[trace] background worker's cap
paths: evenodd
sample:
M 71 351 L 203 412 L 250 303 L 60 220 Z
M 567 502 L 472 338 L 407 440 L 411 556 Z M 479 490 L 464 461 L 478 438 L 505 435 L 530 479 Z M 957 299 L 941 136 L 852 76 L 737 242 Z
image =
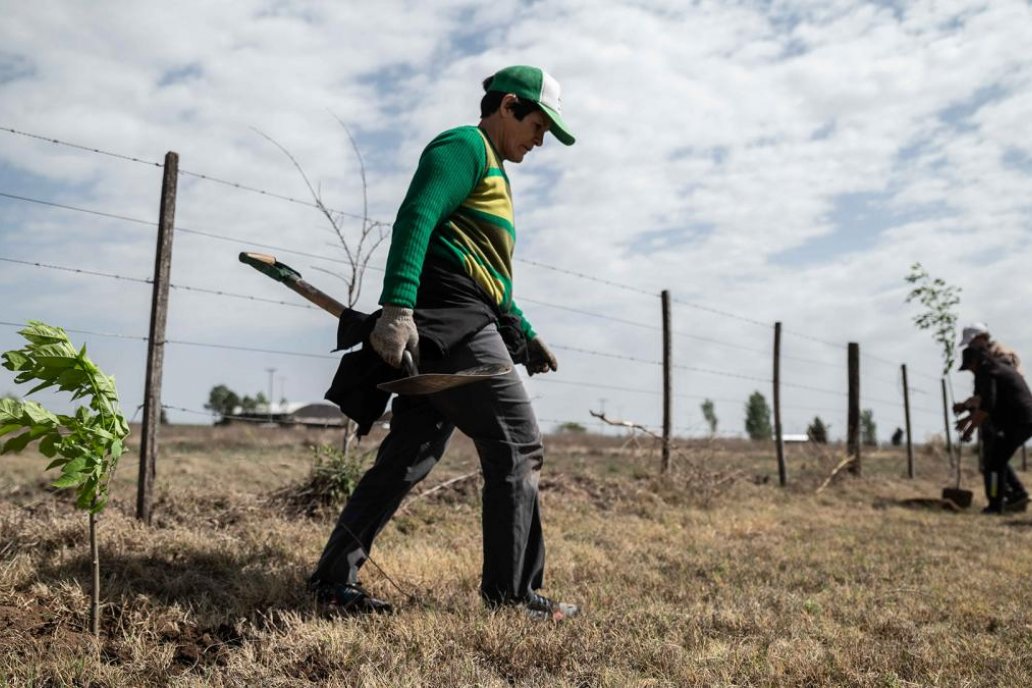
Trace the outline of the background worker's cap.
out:
M 975 338 L 982 335 L 989 336 L 989 329 L 985 323 L 978 322 L 964 328 L 962 332 L 962 338 L 960 342 L 960 347 L 967 347 L 971 342 Z
M 570 146 L 576 141 L 561 115 L 560 85 L 556 79 L 539 68 L 528 66 L 518 65 L 504 68 L 493 75 L 487 90 L 513 94 L 519 97 L 536 103 L 551 121 L 550 130 L 561 143 Z

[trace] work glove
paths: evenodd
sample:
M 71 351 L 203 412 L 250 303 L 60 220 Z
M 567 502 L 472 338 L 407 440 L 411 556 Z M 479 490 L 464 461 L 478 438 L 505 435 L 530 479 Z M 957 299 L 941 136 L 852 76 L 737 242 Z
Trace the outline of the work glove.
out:
M 402 361 L 402 354 L 407 349 L 412 353 L 414 360 L 418 360 L 418 333 L 413 317 L 413 309 L 391 305 L 384 305 L 380 316 L 377 320 L 369 338 L 370 343 L 376 353 L 386 362 L 393 367 L 400 368 Z
M 557 370 L 557 360 L 555 356 L 544 343 L 540 337 L 535 337 L 528 342 L 527 347 L 527 361 L 525 365 L 529 375 L 532 376 L 536 373 L 543 373 Z
M 961 432 L 960 440 L 965 443 L 971 440 L 974 430 L 976 426 L 974 422 L 974 415 L 972 414 L 962 418 L 955 423 L 955 428 L 960 434 Z

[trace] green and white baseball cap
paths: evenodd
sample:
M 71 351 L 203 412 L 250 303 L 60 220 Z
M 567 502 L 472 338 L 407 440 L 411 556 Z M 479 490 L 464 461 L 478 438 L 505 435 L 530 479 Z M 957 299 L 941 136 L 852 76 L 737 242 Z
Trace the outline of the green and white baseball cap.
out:
M 566 145 L 573 145 L 575 141 L 561 115 L 560 85 L 556 79 L 540 68 L 521 65 L 507 67 L 497 72 L 492 78 L 488 90 L 514 94 L 519 97 L 535 102 L 551 120 L 550 130 L 560 142 Z

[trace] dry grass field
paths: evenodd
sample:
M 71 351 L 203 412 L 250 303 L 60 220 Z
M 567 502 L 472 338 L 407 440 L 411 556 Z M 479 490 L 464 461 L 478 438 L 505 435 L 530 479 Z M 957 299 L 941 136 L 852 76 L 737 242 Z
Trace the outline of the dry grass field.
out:
M 549 556 L 545 592 L 583 604 L 584 616 L 564 623 L 535 623 L 510 610 L 489 613 L 479 604 L 479 494 L 476 480 L 464 480 L 409 503 L 384 532 L 372 556 L 384 573 L 367 565 L 364 583 L 401 608 L 393 617 L 323 619 L 306 595 L 304 583 L 336 514 L 300 515 L 272 495 L 307 476 L 314 444 L 336 441 L 332 433 L 257 427 L 199 428 L 172 426 L 163 430 L 154 524 L 144 528 L 133 519 L 136 466 L 130 453 L 119 469 L 113 503 L 100 519 L 104 620 L 99 640 L 87 633 L 89 568 L 85 518 L 64 495 L 46 490 L 41 458 L 30 451 L 0 460 L 0 686 L 1013 686 L 1032 683 L 1032 514 L 982 517 L 979 494 L 972 509 L 959 513 L 903 505 L 908 498 L 935 497 L 948 480 L 941 451 L 920 450 L 917 481 L 905 480 L 903 455 L 897 449 L 866 453 L 863 478 L 843 475 L 816 493 L 839 459 L 835 449 L 789 448 L 789 488 L 779 488 L 771 447 L 742 442 L 692 443 L 677 455 L 672 477 L 659 478 L 657 455 L 630 451 L 614 438 L 552 437 L 541 492 Z M 421 490 L 474 470 L 476 462 L 469 442 L 460 438 Z M 976 487 L 978 475 L 969 469 L 966 486 Z

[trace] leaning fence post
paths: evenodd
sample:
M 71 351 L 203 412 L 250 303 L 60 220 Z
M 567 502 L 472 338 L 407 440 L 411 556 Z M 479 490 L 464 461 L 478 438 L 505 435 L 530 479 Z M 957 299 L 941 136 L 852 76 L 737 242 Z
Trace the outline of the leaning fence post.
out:
M 151 313 L 143 412 L 136 516 L 140 520 L 150 524 L 153 498 L 153 486 L 156 474 L 157 436 L 161 413 L 161 388 L 174 221 L 178 171 L 178 154 L 170 151 L 165 156 L 154 270 Z
M 907 472 L 910 479 L 914 478 L 915 474 L 911 427 L 911 422 L 909 392 L 907 369 L 906 363 L 901 365 L 903 389 L 906 435 L 907 461 Z
M 848 401 L 847 424 L 847 451 L 853 458 L 849 466 L 849 471 L 855 475 L 861 475 L 860 409 L 860 383 L 859 360 L 859 344 L 851 342 L 848 345 Z
M 667 473 L 670 469 L 672 408 L 671 377 L 672 362 L 671 357 L 670 304 L 669 290 L 663 290 L 661 294 L 663 338 L 663 419 L 662 460 L 662 472 Z
M 775 322 L 774 335 L 773 376 L 773 405 L 776 451 L 780 486 L 784 487 L 787 483 L 787 471 L 784 454 L 783 433 L 781 419 L 780 392 L 780 355 L 782 322 Z

